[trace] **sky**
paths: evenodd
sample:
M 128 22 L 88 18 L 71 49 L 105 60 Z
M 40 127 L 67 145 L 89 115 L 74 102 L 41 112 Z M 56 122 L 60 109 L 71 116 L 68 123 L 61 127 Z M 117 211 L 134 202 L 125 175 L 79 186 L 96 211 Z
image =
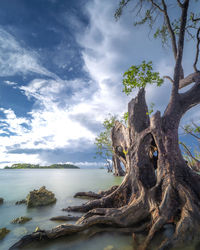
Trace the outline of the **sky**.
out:
M 57 163 L 73 163 L 81 167 L 98 167 L 104 164 L 103 159 L 94 159 L 96 150 L 94 143 L 95 137 L 101 132 L 103 120 L 110 114 L 114 114 L 120 117 L 127 111 L 127 103 L 136 95 L 137 89 L 128 97 L 123 92 L 122 79 L 123 73 L 132 65 L 139 64 L 144 60 L 153 62 L 155 71 L 159 71 L 161 75 L 173 75 L 174 61 L 169 47 L 163 48 L 159 40 L 154 40 L 147 27 L 133 28 L 133 15 L 132 11 L 126 11 L 117 23 L 113 16 L 117 5 L 117 0 L 75 0 L 0 0 L 0 168 L 17 163 L 28 163 L 46 165 Z M 159 88 L 150 87 L 146 88 L 147 104 L 155 103 L 154 109 L 164 111 L 170 96 L 171 84 L 167 81 Z M 186 45 L 184 66 L 186 66 L 186 73 L 190 73 L 195 48 L 190 44 Z M 190 111 L 182 120 L 182 124 L 200 120 L 199 106 Z M 186 141 L 191 143 L 190 139 L 183 137 Z

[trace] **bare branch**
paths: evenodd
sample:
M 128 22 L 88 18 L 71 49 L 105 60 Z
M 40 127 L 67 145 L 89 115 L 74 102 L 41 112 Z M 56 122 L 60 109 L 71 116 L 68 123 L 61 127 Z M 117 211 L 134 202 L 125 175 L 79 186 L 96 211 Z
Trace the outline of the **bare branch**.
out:
M 114 16 L 117 21 L 120 17 L 121 17 L 123 8 L 130 2 L 130 0 L 126 0 L 124 1 L 120 1 L 119 6 L 119 7 L 115 12 Z
M 195 134 L 192 132 L 193 131 L 188 129 L 184 127 L 182 128 L 185 132 L 185 133 L 189 134 L 194 137 L 199 141 L 200 139 L 200 137 L 199 137 Z
M 189 75 L 183 79 L 182 78 L 179 82 L 179 89 L 180 89 L 187 86 L 188 85 L 196 81 L 194 80 L 198 77 L 200 77 L 200 72 L 196 72 L 194 73 L 193 73 Z
M 190 157 L 197 162 L 200 163 L 200 161 L 198 160 L 194 157 L 189 149 L 184 143 L 180 142 L 180 143 L 184 148 L 189 157 Z
M 157 8 L 162 12 L 164 12 L 164 9 L 163 9 L 156 3 L 152 0 L 150 0 L 153 6 L 155 6 Z
M 183 2 L 182 4 L 180 0 L 177 0 L 178 3 L 181 8 L 183 8 Z
M 198 132 L 200 129 L 200 128 L 193 120 L 192 122 L 193 126 L 195 127 Z M 197 138 L 197 135 L 196 137 L 199 141 L 200 139 L 200 137 Z M 200 132 L 199 131 L 199 133 L 200 133 Z
M 173 83 L 174 83 L 173 79 L 169 76 L 163 76 L 164 79 L 168 79 L 169 80 Z
M 186 92 L 181 94 L 180 95 L 180 99 L 181 115 L 182 115 L 191 108 L 200 103 L 200 73 L 194 77 L 195 83 L 195 85 Z
M 192 22 L 193 21 L 195 22 L 200 21 L 200 18 L 192 18 Z
M 168 15 L 167 6 L 164 0 L 162 0 L 163 10 L 165 19 L 169 33 L 171 38 L 172 46 L 174 56 L 175 60 L 177 56 L 177 50 L 176 39 L 175 34 L 172 28 L 169 16 Z
M 181 77 L 182 71 L 182 60 L 184 44 L 185 30 L 186 25 L 187 21 L 187 15 L 189 4 L 189 0 L 185 0 L 184 4 L 183 5 L 181 18 L 180 31 L 178 45 L 178 49 L 177 54 L 176 63 L 174 71 L 174 86 L 172 91 L 173 95 L 176 93 L 178 93 L 179 85 L 180 75 Z
M 198 60 L 199 56 L 199 52 L 200 38 L 200 26 L 197 31 L 196 38 L 197 39 L 196 52 L 195 61 L 193 65 L 195 71 L 198 72 L 197 65 L 196 67 Z
M 193 15 L 191 15 L 191 19 L 193 22 L 197 22 L 200 21 L 200 17 L 196 18 L 194 18 L 194 13 L 190 13 Z

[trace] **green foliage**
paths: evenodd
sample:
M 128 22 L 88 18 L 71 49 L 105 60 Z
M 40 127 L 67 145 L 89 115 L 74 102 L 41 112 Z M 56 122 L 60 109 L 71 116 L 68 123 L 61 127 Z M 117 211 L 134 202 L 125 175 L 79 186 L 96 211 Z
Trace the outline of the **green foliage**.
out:
M 185 133 L 186 134 L 190 134 L 196 138 L 196 139 L 200 140 L 200 125 L 199 127 L 196 123 L 192 122 L 191 124 L 186 124 L 183 128 L 183 129 Z
M 188 146 L 183 142 L 179 142 L 183 147 L 183 156 L 189 166 L 194 166 L 196 165 L 196 161 L 195 160 L 196 158 L 199 162 L 200 160 L 200 153 L 198 149 L 196 147 L 193 151 L 193 156 L 195 159 L 194 159 L 193 159 L 185 148 L 186 147 L 187 147 L 187 149 L 191 152 L 192 152 L 192 148 Z M 185 147 L 184 146 L 185 144 Z
M 108 158 L 112 157 L 112 148 L 111 135 L 111 131 L 113 127 L 115 122 L 117 119 L 118 118 L 114 115 L 109 114 L 109 117 L 104 120 L 103 125 L 104 129 L 95 139 L 95 144 L 97 149 L 96 154 L 104 159 L 108 159 Z
M 23 164 L 17 163 L 19 164 L 14 164 L 10 167 L 8 167 L 8 166 L 3 169 L 66 169 L 77 168 L 75 169 L 80 168 L 76 166 L 71 164 L 53 164 L 49 166 L 42 166 L 33 164 L 29 164 L 25 163 Z
M 152 11 L 148 9 L 148 11 L 147 9 L 144 15 L 144 18 L 143 18 L 139 21 L 134 22 L 134 26 L 145 24 L 147 21 L 152 29 L 152 27 L 154 22 L 153 17 L 151 12 Z
M 150 104 L 150 108 L 149 108 L 147 113 L 145 114 L 150 115 L 153 113 L 153 109 L 155 105 L 156 104 L 152 103 Z
M 120 17 L 121 17 L 123 8 L 131 1 L 129 0 L 121 0 L 119 3 L 119 8 L 116 9 L 114 16 L 117 21 Z
M 125 112 L 123 116 L 123 120 L 124 120 L 126 125 L 128 125 L 128 123 L 129 113 L 127 112 Z
M 200 126 L 199 126 L 195 128 L 194 131 L 195 133 L 199 134 L 200 132 Z
M 168 15 L 170 19 L 170 23 L 168 24 L 164 15 L 160 15 L 164 7 L 161 1 L 154 1 L 154 4 L 152 4 L 152 1 L 138 0 L 121 0 L 116 10 L 114 16 L 117 21 L 122 15 L 125 8 L 129 11 L 133 12 L 134 22 L 133 20 L 134 26 L 143 25 L 148 25 L 155 39 L 156 38 L 160 38 L 163 46 L 167 45 L 171 38 L 168 28 L 170 24 L 170 28 L 174 34 L 177 40 L 180 30 L 180 19 L 177 19 L 176 15 L 174 15 L 175 8 L 179 9 L 178 3 L 170 4 L 170 1 L 165 1 L 166 6 Z M 192 11 L 188 17 L 186 29 L 186 39 L 195 39 L 196 33 L 197 28 L 198 30 L 198 24 L 200 20 L 200 14 L 198 11 L 198 5 L 197 8 Z M 197 0 L 194 1 L 197 2 Z
M 104 120 L 103 125 L 105 129 L 111 131 L 112 127 L 113 129 L 114 124 L 117 119 L 117 116 L 113 115 L 113 117 L 110 113 L 109 117 Z
M 161 38 L 162 43 L 163 45 L 167 43 L 169 35 L 168 30 L 166 25 L 164 25 L 162 26 L 157 28 L 154 34 L 154 38 L 157 39 L 157 38 Z
M 124 77 L 123 82 L 124 87 L 123 92 L 128 95 L 131 93 L 134 88 L 145 88 L 147 84 L 156 84 L 157 86 L 161 86 L 163 82 L 163 80 L 160 76 L 158 72 L 153 72 L 152 63 L 151 61 L 147 63 L 144 60 L 141 65 L 136 66 L 134 65 L 129 68 L 128 71 L 125 72 L 123 76 Z
M 118 116 L 109 114 L 108 118 L 105 119 L 103 123 L 103 130 L 95 139 L 95 144 L 97 149 L 96 154 L 98 156 L 106 160 L 112 157 L 113 154 L 111 136 L 111 131 L 115 124 L 115 121 L 117 121 L 117 117 Z M 128 112 L 126 112 L 120 120 L 120 122 L 126 124 L 124 125 L 128 125 Z M 127 154 L 127 152 L 124 152 L 124 154 Z M 96 158 L 95 156 L 94 158 Z
M 196 163 L 195 159 L 198 159 L 196 160 L 200 161 L 200 152 L 199 147 L 197 147 L 192 151 L 191 147 L 187 146 L 184 142 L 180 142 L 180 143 L 183 147 L 184 151 L 184 157 L 187 161 L 190 166 L 195 165 Z M 200 126 L 193 122 L 189 123 L 191 124 L 186 124 L 183 128 L 185 134 L 190 135 L 198 141 L 199 144 L 200 142 Z M 192 156 L 193 154 L 193 158 Z

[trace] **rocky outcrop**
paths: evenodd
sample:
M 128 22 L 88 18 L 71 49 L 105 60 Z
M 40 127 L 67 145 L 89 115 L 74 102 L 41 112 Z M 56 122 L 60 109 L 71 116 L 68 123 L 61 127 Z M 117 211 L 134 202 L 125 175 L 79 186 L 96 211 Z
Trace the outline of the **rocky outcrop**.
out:
M 43 206 L 51 204 L 56 202 L 56 199 L 54 193 L 48 190 L 47 190 L 45 186 L 44 186 L 40 188 L 41 189 L 31 191 L 28 195 L 26 199 L 28 208 L 29 207 L 32 207 Z
M 26 204 L 27 203 L 26 199 L 23 199 L 18 201 L 14 204 L 17 205 Z
M 11 231 L 6 228 L 0 228 L 0 240 L 4 238 L 4 237 Z
M 17 218 L 12 220 L 11 223 L 16 224 L 23 224 L 31 220 L 33 218 L 25 217 L 19 217 Z
M 0 197 L 0 205 L 3 204 L 4 200 L 4 199 Z

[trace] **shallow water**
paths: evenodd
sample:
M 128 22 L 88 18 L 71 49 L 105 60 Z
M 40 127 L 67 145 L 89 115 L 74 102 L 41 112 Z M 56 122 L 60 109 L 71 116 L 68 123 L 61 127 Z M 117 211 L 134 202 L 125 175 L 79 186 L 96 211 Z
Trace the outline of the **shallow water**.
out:
M 5 201 L 3 205 L 0 206 L 0 228 L 6 227 L 12 231 L 0 242 L 0 250 L 7 250 L 11 245 L 17 241 L 24 235 L 33 232 L 37 226 L 41 229 L 49 229 L 61 223 L 50 221 L 49 218 L 60 215 L 67 215 L 68 213 L 60 210 L 63 208 L 72 205 L 77 205 L 86 201 L 82 199 L 74 199 L 73 196 L 77 191 L 88 191 L 90 190 L 96 192 L 107 189 L 112 186 L 118 184 L 122 181 L 122 177 L 115 177 L 104 170 L 72 169 L 65 169 L 59 170 L 55 169 L 51 170 L 45 169 L 46 170 L 36 169 L 32 170 L 20 169 L 15 170 L 0 170 L 0 197 L 3 197 Z M 132 239 L 130 236 L 117 234 L 105 233 L 86 240 L 81 236 L 71 236 L 48 243 L 36 244 L 26 247 L 25 249 L 59 250 L 63 249 L 78 250 L 102 250 L 107 247 L 108 250 L 114 249 L 119 250 L 128 250 L 133 249 L 132 244 Z M 39 188 L 44 185 L 49 189 L 55 193 L 57 200 L 56 204 L 48 206 L 28 209 L 25 205 L 15 205 L 15 202 L 25 198 L 29 191 Z M 9 223 L 11 220 L 21 216 L 25 216 L 32 217 L 32 220 L 22 225 L 14 224 Z M 73 215 L 78 213 L 70 213 Z
M 0 205 L 0 228 L 6 227 L 12 231 L 0 242 L 0 250 L 6 250 L 17 241 L 26 234 L 32 233 L 37 226 L 41 229 L 50 229 L 62 223 L 59 222 L 51 221 L 49 219 L 54 216 L 63 215 L 67 215 L 68 213 L 60 210 L 63 208 L 73 205 L 79 205 L 87 200 L 73 198 L 74 194 L 79 191 L 92 191 L 97 192 L 100 190 L 105 190 L 114 185 L 117 185 L 121 183 L 122 179 L 121 177 L 116 177 L 106 172 L 106 170 L 96 169 L 91 170 L 85 169 L 50 169 L 35 169 L 33 170 L 20 169 L 16 170 L 0 170 L 0 197 L 3 197 L 5 201 L 3 205 Z M 88 240 L 84 234 L 78 234 L 65 237 L 49 242 L 43 242 L 35 243 L 22 249 L 33 250 L 117 250 L 137 250 L 136 246 L 134 247 L 132 237 L 128 235 L 112 233 L 101 233 L 89 239 Z M 57 200 L 55 204 L 48 206 L 36 208 L 27 208 L 26 205 L 15 205 L 15 202 L 25 198 L 29 191 L 44 186 L 55 193 Z M 10 221 L 21 216 L 25 216 L 32 217 L 32 220 L 22 225 L 15 224 L 11 224 Z M 176 250 L 200 250 L 200 243 L 198 246 L 184 245 L 184 247 L 178 248 Z M 161 238 L 159 234 L 151 247 L 151 250 L 156 250 Z M 144 239 L 144 236 L 138 236 L 141 243 Z M 71 215 L 77 215 L 77 213 L 70 212 Z

